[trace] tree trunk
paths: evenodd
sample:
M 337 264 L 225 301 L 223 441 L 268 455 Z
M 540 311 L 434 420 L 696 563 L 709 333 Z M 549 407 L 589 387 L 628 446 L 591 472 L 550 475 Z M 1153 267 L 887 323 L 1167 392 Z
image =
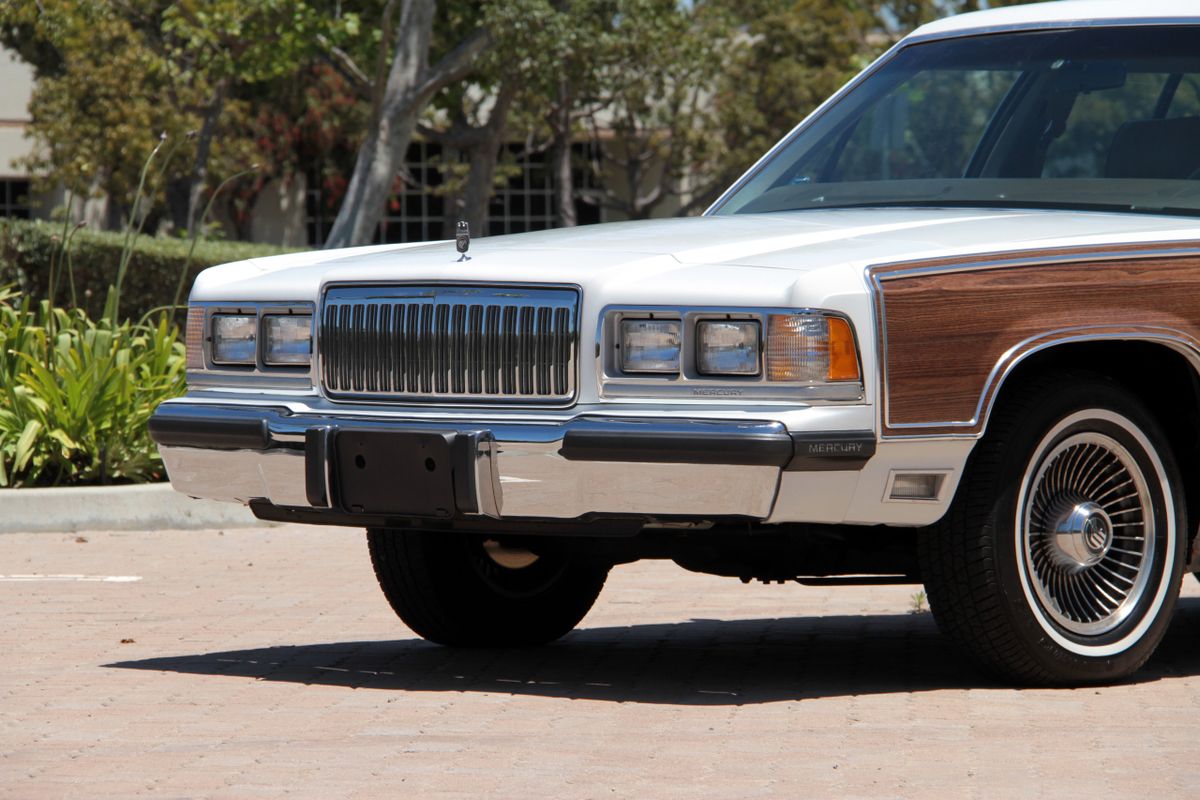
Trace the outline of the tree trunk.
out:
M 208 106 L 196 140 L 196 151 L 188 186 L 186 228 L 189 236 L 197 235 L 196 226 L 201 222 L 198 218 L 201 213 L 203 194 L 208 174 L 208 164 L 217 127 L 225 102 L 229 82 L 227 78 L 218 82 Z
M 371 242 L 392 191 L 398 159 L 401 163 L 408 148 L 416 122 L 416 114 L 410 113 L 397 120 L 382 118 L 373 130 L 369 131 L 359 151 L 349 186 L 324 246 L 326 249 L 367 244 Z
M 395 30 L 395 50 L 384 91 L 375 93 L 379 100 L 372 116 L 372 124 L 360 148 L 347 192 L 325 244 L 326 249 L 366 244 L 371 241 L 392 190 L 397 164 L 402 162 L 412 138 L 419 114 L 440 88 L 467 75 L 475 57 L 489 44 L 486 31 L 478 31 L 447 54 L 432 68 L 427 64 L 437 0 L 404 0 Z
M 447 190 L 443 197 L 442 239 L 455 239 L 457 222 L 466 219 L 464 194 L 465 186 L 460 186 L 457 190 L 451 191 Z M 455 145 L 446 140 L 440 138 L 436 141 L 442 142 L 442 157 L 445 170 L 449 169 L 461 162 L 463 154 L 459 151 Z M 476 231 L 472 229 L 470 234 L 475 235 Z
M 572 168 L 571 113 L 571 98 L 567 83 L 564 79 L 558 86 L 556 107 L 552 113 L 551 125 L 554 135 L 554 141 L 551 150 L 551 175 L 553 179 L 559 225 L 563 227 L 575 227 L 578 223 L 575 202 L 575 191 Z
M 516 89 L 506 83 L 500 90 L 487 122 L 480 132 L 482 136 L 470 151 L 470 165 L 463 193 L 464 201 L 463 211 L 473 236 L 485 236 L 487 232 L 489 202 L 494 193 L 494 179 L 507 124 L 508 115 L 516 95 Z

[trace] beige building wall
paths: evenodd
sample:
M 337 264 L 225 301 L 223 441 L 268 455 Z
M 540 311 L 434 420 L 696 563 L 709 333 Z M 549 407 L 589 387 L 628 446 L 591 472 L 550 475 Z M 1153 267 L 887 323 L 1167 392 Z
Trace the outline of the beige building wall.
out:
M 33 143 L 24 136 L 25 128 L 30 119 L 28 109 L 33 87 L 33 70 L 8 50 L 0 49 L 0 179 L 25 177 L 27 171 L 22 167 L 14 166 L 13 161 L 31 153 Z

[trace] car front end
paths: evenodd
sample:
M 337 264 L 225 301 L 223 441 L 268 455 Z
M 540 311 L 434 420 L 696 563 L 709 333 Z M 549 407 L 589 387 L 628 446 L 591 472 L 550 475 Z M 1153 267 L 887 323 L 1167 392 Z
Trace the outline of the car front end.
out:
M 583 519 L 706 520 L 733 518 L 778 522 L 885 521 L 875 503 L 853 510 L 852 499 L 878 447 L 871 376 L 875 368 L 872 309 L 861 276 L 854 269 L 799 271 L 702 262 L 725 255 L 692 235 L 744 238 L 757 251 L 796 246 L 784 225 L 701 219 L 659 222 L 654 247 L 628 242 L 579 258 L 554 231 L 493 248 L 479 241 L 470 261 L 458 262 L 450 244 L 368 249 L 355 255 L 280 257 L 279 263 L 227 265 L 199 279 L 188 315 L 189 394 L 163 405 L 150 424 L 175 488 L 193 496 L 247 503 L 261 516 L 358 525 L 397 519 L 578 521 Z M 901 523 L 926 523 L 946 488 L 947 458 L 929 473 L 926 503 L 896 502 Z M 896 476 L 889 470 L 868 475 L 879 498 Z M 625 225 L 628 237 L 643 237 L 647 226 Z

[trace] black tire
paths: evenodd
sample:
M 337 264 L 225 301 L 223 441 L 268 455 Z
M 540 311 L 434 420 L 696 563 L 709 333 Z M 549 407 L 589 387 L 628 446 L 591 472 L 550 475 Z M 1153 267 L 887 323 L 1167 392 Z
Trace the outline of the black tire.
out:
M 514 569 L 499 565 L 483 548 L 485 537 L 451 532 L 429 532 L 370 528 L 367 533 L 369 550 L 377 579 L 390 605 L 405 624 L 422 638 L 442 645 L 464 647 L 498 647 L 539 645 L 558 639 L 574 628 L 587 614 L 605 583 L 609 566 L 558 554 L 541 555 L 530 565 Z
M 922 532 L 918 551 L 930 606 L 939 628 L 993 673 L 1026 685 L 1073 685 L 1114 681 L 1134 673 L 1150 657 L 1166 630 L 1177 599 L 1184 564 L 1186 520 L 1179 473 L 1163 431 L 1139 399 L 1110 380 L 1089 372 L 1035 378 L 1007 393 L 971 457 L 951 509 L 941 523 Z

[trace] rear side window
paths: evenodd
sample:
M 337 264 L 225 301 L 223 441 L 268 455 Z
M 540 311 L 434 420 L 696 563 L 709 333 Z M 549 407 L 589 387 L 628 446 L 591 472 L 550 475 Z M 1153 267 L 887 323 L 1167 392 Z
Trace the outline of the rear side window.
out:
M 1048 148 L 1042 175 L 1048 178 L 1105 178 L 1109 154 L 1119 128 L 1127 121 L 1150 120 L 1156 116 L 1156 107 L 1170 78 L 1168 74 L 1128 73 L 1123 86 L 1081 93 L 1075 100 L 1063 132 Z

